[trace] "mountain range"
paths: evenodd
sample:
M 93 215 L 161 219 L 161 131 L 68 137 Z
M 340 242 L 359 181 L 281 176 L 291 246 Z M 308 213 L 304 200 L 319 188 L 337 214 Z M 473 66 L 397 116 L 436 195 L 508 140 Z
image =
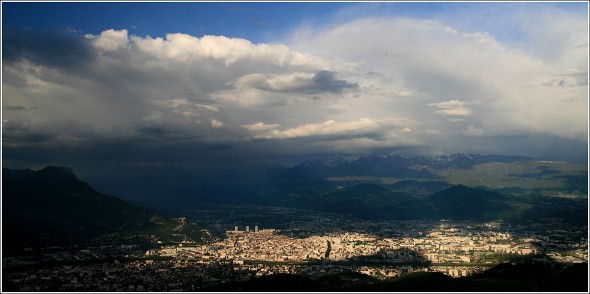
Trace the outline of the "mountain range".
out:
M 435 169 L 444 169 L 453 168 L 466 169 L 482 163 L 497 162 L 507 163 L 532 160 L 532 158 L 520 156 L 494 155 L 485 155 L 475 154 L 457 153 L 448 155 L 434 156 L 408 155 L 402 154 L 380 155 L 364 155 L 348 160 L 342 157 L 330 157 L 322 159 L 304 161 L 303 163 L 294 166 L 285 171 L 286 178 L 324 178 L 338 176 L 368 176 L 425 179 L 433 179 L 439 177 L 430 170 Z
M 276 165 L 212 172 L 207 181 L 196 177 L 174 177 L 174 183 L 153 176 L 139 181 L 126 181 L 124 176 L 119 181 L 137 192 L 151 190 L 163 193 L 158 200 L 150 202 L 148 191 L 145 199 L 153 210 L 128 203 L 120 198 L 101 193 L 77 177 L 70 168 L 51 166 L 38 171 L 3 169 L 3 204 L 2 208 L 4 237 L 9 237 L 13 244 L 25 244 L 50 240 L 72 241 L 92 239 L 107 235 L 147 234 L 170 240 L 176 238 L 199 239 L 201 234 L 198 226 L 184 224 L 155 212 L 154 208 L 191 209 L 210 202 L 236 205 L 249 204 L 264 206 L 278 206 L 344 214 L 366 219 L 391 220 L 428 219 L 493 220 L 516 221 L 550 217 L 560 217 L 572 222 L 587 222 L 587 198 L 565 198 L 542 194 L 539 190 L 524 188 L 494 189 L 490 179 L 497 178 L 500 183 L 523 185 L 532 183 L 546 187 L 547 191 L 587 193 L 587 167 L 573 164 L 544 162 L 522 157 L 468 154 L 458 154 L 435 157 L 397 155 L 371 156 L 348 159 L 338 157 L 309 161 L 290 167 Z M 107 190 L 103 182 L 99 185 L 101 191 Z
M 186 204 L 205 202 L 248 203 L 266 201 L 281 203 L 289 192 L 307 199 L 309 197 L 298 192 L 313 193 L 325 193 L 340 187 L 345 187 L 363 183 L 376 184 L 392 191 L 409 193 L 413 197 L 423 198 L 453 185 L 462 184 L 469 187 L 476 187 L 514 193 L 556 194 L 561 193 L 587 195 L 588 173 L 586 164 L 550 162 L 519 156 L 468 154 L 461 153 L 439 156 L 430 156 L 395 154 L 387 155 L 366 155 L 351 157 L 338 156 L 309 160 L 290 166 L 270 164 L 237 165 L 230 168 L 215 168 L 200 170 L 156 166 L 130 172 L 120 173 L 115 170 L 95 175 L 85 176 L 85 180 L 101 191 L 109 194 L 120 195 L 125 199 L 158 203 L 157 205 Z M 262 197 L 272 193 L 273 197 Z
M 587 194 L 587 167 L 580 164 L 558 163 L 517 156 L 465 154 L 454 154 L 435 157 L 396 154 L 392 155 L 369 155 L 353 158 L 333 157 L 317 160 L 309 160 L 291 167 L 271 166 L 258 166 L 254 169 L 234 170 L 228 174 L 221 173 L 216 175 L 222 182 L 208 182 L 206 186 L 190 183 L 191 187 L 172 204 L 177 208 L 198 207 L 201 203 L 250 204 L 265 206 L 279 206 L 348 214 L 357 217 L 371 219 L 438 219 L 442 218 L 484 220 L 498 219 L 515 221 L 545 217 L 564 217 L 569 220 L 583 222 L 587 213 L 587 201 L 584 197 L 571 199 L 552 197 L 559 193 L 577 193 L 581 195 Z

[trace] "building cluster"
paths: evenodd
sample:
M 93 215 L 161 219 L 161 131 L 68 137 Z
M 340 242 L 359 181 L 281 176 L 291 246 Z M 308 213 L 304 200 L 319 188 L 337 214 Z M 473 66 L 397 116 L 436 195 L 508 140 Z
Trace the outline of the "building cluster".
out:
M 174 246 L 164 247 L 153 254 L 172 256 L 185 255 L 201 259 L 214 259 L 284 261 L 307 261 L 323 259 L 330 245 L 329 259 L 333 261 L 349 260 L 363 257 L 374 256 L 401 262 L 409 262 L 423 259 L 433 263 L 472 263 L 492 254 L 508 254 L 525 255 L 539 253 L 541 245 L 555 245 L 565 249 L 583 249 L 587 247 L 587 241 L 582 237 L 578 242 L 566 244 L 553 244 L 550 236 L 542 236 L 516 237 L 509 233 L 482 229 L 471 224 L 454 225 L 444 223 L 426 233 L 418 232 L 422 237 L 405 237 L 383 238 L 373 234 L 355 233 L 330 233 L 325 235 L 304 237 L 292 237 L 277 230 L 266 229 L 255 232 L 241 231 L 228 231 L 225 239 L 215 243 L 197 247 L 180 247 Z M 582 255 L 580 262 L 586 261 Z
M 558 254 L 556 258 L 568 262 L 587 262 L 587 240 L 582 237 L 579 241 L 566 244 L 553 244 L 552 239 L 558 237 L 562 240 L 567 237 L 559 234 L 562 230 L 550 230 L 550 234 L 542 236 L 525 231 L 523 236 L 501 231 L 498 223 L 475 224 L 468 222 L 459 223 L 442 222 L 423 231 L 415 231 L 409 235 L 394 237 L 383 237 L 377 234 L 371 234 L 351 232 L 328 233 L 324 235 L 316 235 L 291 237 L 292 234 L 270 229 L 250 231 L 240 231 L 236 229 L 226 232 L 227 237 L 220 241 L 202 246 L 190 247 L 169 246 L 149 254 L 155 255 L 168 256 L 183 260 L 197 260 L 202 263 L 225 261 L 232 261 L 235 265 L 254 264 L 261 262 L 294 262 L 307 263 L 316 261 L 333 262 L 385 263 L 390 268 L 412 265 L 409 271 L 430 268 L 456 277 L 465 276 L 474 270 L 508 260 L 513 255 L 527 255 L 541 253 Z M 377 277 L 387 277 L 396 276 L 405 271 L 396 270 L 374 271 L 367 269 L 367 272 L 375 272 Z M 556 245 L 568 251 L 547 251 L 551 245 Z M 273 271 L 255 268 L 258 275 Z
M 270 261 L 275 262 L 298 261 L 309 261 L 322 259 L 325 255 L 327 248 L 326 238 L 315 236 L 301 239 L 288 237 L 280 233 L 273 229 L 266 229 L 258 231 L 228 231 L 227 236 L 224 240 L 214 243 L 201 246 L 166 246 L 158 250 L 146 252 L 146 256 L 168 256 L 183 260 L 196 260 L 202 263 L 224 260 L 229 260 L 238 262 L 246 260 L 251 261 Z
M 84 262 L 109 261 L 138 258 L 143 257 L 145 251 L 141 250 L 140 246 L 128 244 L 122 244 L 118 245 L 86 246 L 65 247 L 54 246 L 43 248 L 24 248 L 25 252 L 30 252 L 30 254 L 15 256 L 9 256 L 3 257 L 2 264 L 3 268 L 8 268 L 16 266 L 33 266 L 37 264 L 54 263 L 69 263 Z

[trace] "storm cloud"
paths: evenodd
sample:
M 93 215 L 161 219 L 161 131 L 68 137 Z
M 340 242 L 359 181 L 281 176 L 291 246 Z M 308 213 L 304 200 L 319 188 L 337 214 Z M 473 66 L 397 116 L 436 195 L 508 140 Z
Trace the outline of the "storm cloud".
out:
M 10 64 L 20 61 L 27 60 L 34 63 L 49 67 L 65 68 L 70 69 L 75 66 L 79 66 L 88 62 L 92 62 L 95 51 L 91 48 L 89 43 L 72 31 L 44 31 L 7 29 L 3 31 L 3 62 Z
M 586 160 L 588 103 L 587 62 L 588 43 L 587 18 L 565 12 L 549 15 L 532 11 L 526 20 L 539 23 L 522 33 L 535 42 L 528 47 L 496 38 L 492 33 L 451 26 L 445 19 L 429 20 L 395 17 L 362 17 L 317 28 L 301 26 L 279 43 L 253 43 L 245 39 L 208 35 L 198 37 L 174 32 L 163 37 L 137 36 L 124 29 L 105 28 L 99 35 L 81 34 L 73 31 L 3 30 L 3 83 L 2 87 L 4 164 L 17 167 L 34 167 L 47 164 L 96 166 L 119 163 L 126 166 L 160 165 L 201 167 L 250 161 L 297 160 L 309 155 L 342 153 L 368 153 L 401 148 L 421 150 L 500 153 L 536 156 L 565 153 L 569 159 Z M 531 150 L 532 141 L 545 143 Z M 547 28 L 549 34 L 540 34 L 538 28 Z M 550 42 L 552 50 L 542 50 Z M 552 139 L 562 144 L 548 144 Z

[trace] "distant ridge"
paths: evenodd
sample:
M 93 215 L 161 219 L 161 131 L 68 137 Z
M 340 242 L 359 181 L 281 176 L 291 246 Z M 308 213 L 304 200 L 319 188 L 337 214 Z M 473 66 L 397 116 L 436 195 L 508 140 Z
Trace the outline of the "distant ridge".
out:
M 417 179 L 434 179 L 438 177 L 429 169 L 468 169 L 478 164 L 494 162 L 508 163 L 533 160 L 532 158 L 521 156 L 497 155 L 484 155 L 468 153 L 457 153 L 448 155 L 434 156 L 410 155 L 402 154 L 380 155 L 362 155 L 353 160 L 347 160 L 342 157 L 330 157 L 323 159 L 310 160 L 305 161 L 286 170 L 286 174 L 287 178 L 325 178 L 333 176 L 365 176 L 392 177 L 406 179 L 412 178 Z

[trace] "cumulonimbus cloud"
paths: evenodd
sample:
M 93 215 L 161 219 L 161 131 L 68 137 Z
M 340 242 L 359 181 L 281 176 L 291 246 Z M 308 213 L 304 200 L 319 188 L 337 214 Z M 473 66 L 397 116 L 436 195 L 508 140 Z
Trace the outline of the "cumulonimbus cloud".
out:
M 361 89 L 373 95 L 365 98 L 379 103 L 395 112 L 402 107 L 424 127 L 447 135 L 458 134 L 456 130 L 458 123 L 466 130 L 469 124 L 483 126 L 486 136 L 502 136 L 506 134 L 524 136 L 541 133 L 570 138 L 587 138 L 587 61 L 588 37 L 580 31 L 587 31 L 587 16 L 559 10 L 552 16 L 542 9 L 517 12 L 524 18 L 515 22 L 523 39 L 539 41 L 529 43 L 525 46 L 512 40 L 507 42 L 489 32 L 470 30 L 470 26 L 452 27 L 442 21 L 387 17 L 367 17 L 320 29 L 302 28 L 292 36 L 293 47 L 323 55 L 334 54 L 339 58 L 360 64 L 363 72 L 374 73 L 361 84 Z M 412 88 L 412 99 L 404 101 L 392 99 L 404 90 Z M 538 28 L 546 28 L 551 31 L 551 35 L 543 36 Z M 450 99 L 445 97 L 474 97 L 478 100 L 460 99 Z M 548 44 L 553 40 L 552 49 L 543 48 L 542 44 Z M 468 118 L 461 122 L 455 118 Z
M 567 12 L 537 17 L 534 11 L 525 17 L 550 33 L 544 36 L 537 28 L 521 29 L 534 48 L 507 42 L 492 32 L 468 30 L 469 26 L 451 26 L 443 20 L 429 20 L 397 17 L 365 17 L 312 29 L 298 29 L 280 44 L 272 43 L 255 44 L 245 39 L 222 36 L 193 36 L 186 34 L 171 34 L 156 38 L 132 35 L 126 30 L 107 29 L 100 34 L 82 36 L 70 31 L 3 30 L 3 143 L 17 146 L 41 140 L 65 143 L 93 136 L 126 140 L 151 140 L 158 136 L 177 138 L 178 144 L 225 144 L 258 140 L 266 142 L 297 141 L 321 150 L 341 150 L 346 143 L 368 149 L 385 148 L 407 144 L 454 143 L 458 137 L 470 139 L 499 136 L 552 136 L 587 142 L 588 89 L 587 76 L 587 19 Z M 68 124 L 82 126 L 88 130 L 63 128 L 59 133 L 55 129 Z M 556 47 L 550 50 L 541 48 L 544 43 Z

